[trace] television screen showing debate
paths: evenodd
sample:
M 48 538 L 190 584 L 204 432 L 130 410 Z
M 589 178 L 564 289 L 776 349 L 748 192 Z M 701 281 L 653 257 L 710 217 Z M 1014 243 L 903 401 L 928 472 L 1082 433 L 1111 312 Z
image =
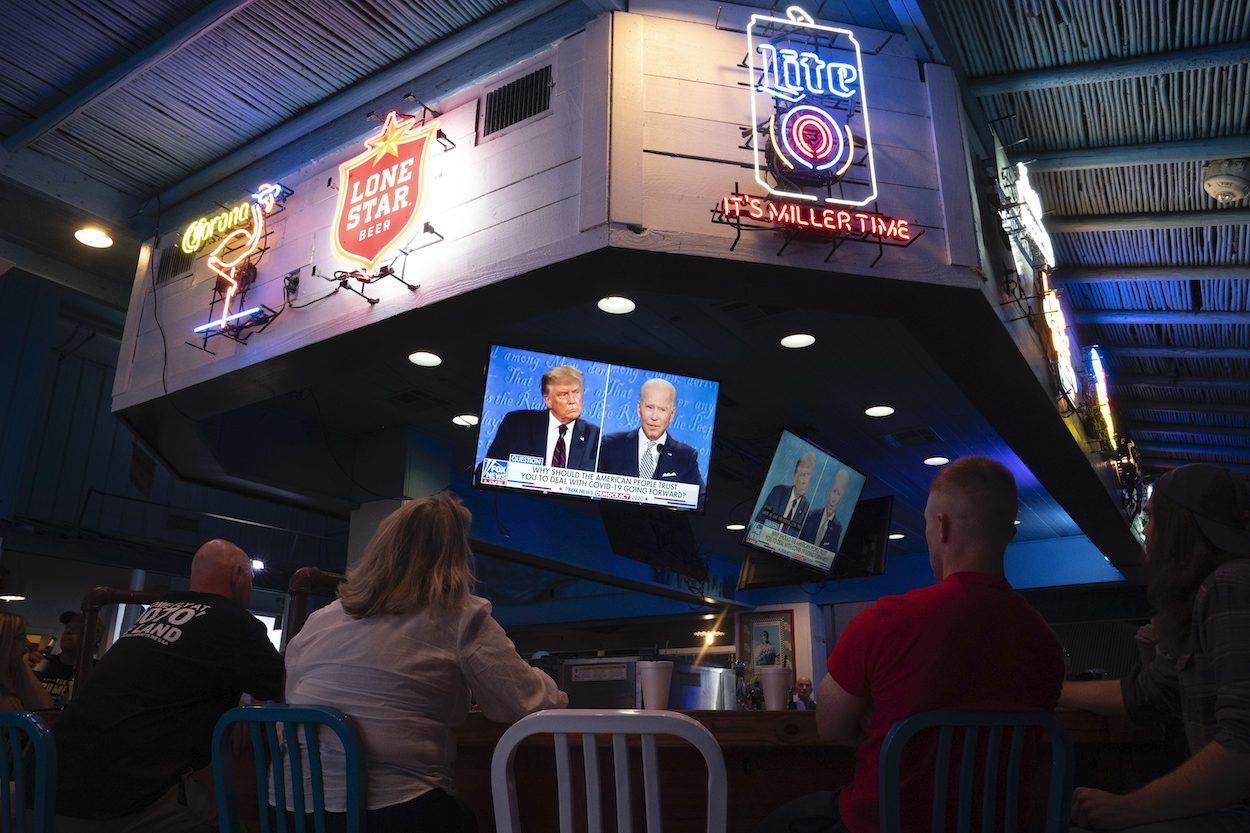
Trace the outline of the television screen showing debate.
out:
M 713 381 L 571 357 L 492 345 L 487 371 L 486 390 L 480 419 L 475 471 L 478 485 L 693 510 L 703 508 L 719 386 Z
M 865 476 L 845 465 L 831 455 L 788 431 L 784 431 L 752 514 L 745 537 L 746 543 L 823 572 L 829 572 L 842 545 L 848 525 L 865 482 Z

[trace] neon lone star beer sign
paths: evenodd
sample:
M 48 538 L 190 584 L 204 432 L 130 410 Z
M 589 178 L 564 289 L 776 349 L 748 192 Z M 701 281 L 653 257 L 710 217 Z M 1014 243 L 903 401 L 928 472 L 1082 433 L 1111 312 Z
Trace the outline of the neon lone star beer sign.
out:
M 366 139 L 364 151 L 340 165 L 337 202 L 333 225 L 333 246 L 339 256 L 371 273 L 402 243 L 408 239 L 418 217 L 424 195 L 425 164 L 430 146 L 438 131 L 437 120 L 419 124 L 415 117 L 402 115 L 392 111 L 387 116 L 380 130 Z

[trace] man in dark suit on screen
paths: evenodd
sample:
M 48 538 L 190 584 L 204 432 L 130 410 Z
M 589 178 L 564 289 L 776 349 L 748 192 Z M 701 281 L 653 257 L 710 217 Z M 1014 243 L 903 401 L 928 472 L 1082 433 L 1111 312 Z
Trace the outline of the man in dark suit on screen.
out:
M 542 375 L 541 388 L 545 409 L 511 411 L 505 415 L 487 451 L 486 458 L 507 461 L 511 455 L 523 455 L 550 467 L 594 471 L 600 436 L 600 427 L 581 418 L 583 385 L 581 372 L 568 364 L 549 369 Z
M 800 457 L 795 466 L 792 485 L 778 484 L 771 489 L 768 496 L 755 521 L 769 528 L 779 529 L 783 534 L 797 537 L 802 529 L 809 511 L 809 500 L 804 496 L 809 486 L 815 463 L 814 453 L 808 452 Z
M 666 432 L 676 411 L 676 388 L 668 381 L 656 378 L 647 381 L 640 387 L 637 405 L 640 427 L 631 431 L 608 434 L 604 437 L 599 454 L 598 472 L 697 485 L 702 491 L 703 483 L 695 448 L 679 441 Z
M 842 526 L 836 517 L 837 509 L 849 485 L 849 472 L 844 468 L 840 468 L 835 474 L 822 510 L 809 513 L 798 537 L 819 547 L 836 553 L 842 534 Z

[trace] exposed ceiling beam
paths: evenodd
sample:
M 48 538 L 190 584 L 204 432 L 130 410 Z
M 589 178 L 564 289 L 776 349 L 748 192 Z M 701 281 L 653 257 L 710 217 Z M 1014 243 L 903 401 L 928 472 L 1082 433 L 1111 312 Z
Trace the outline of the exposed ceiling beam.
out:
M 973 94 L 980 97 L 1085 84 L 1106 82 L 1223 66 L 1250 62 L 1250 43 L 1236 43 L 1227 45 L 1169 52 L 1115 60 L 1108 60 L 1070 66 L 1050 68 L 972 79 L 971 86 Z
M 89 176 L 67 164 L 55 160 L 33 149 L 25 149 L 11 154 L 0 147 L 0 176 L 27 190 L 52 198 L 68 206 L 90 214 L 103 223 L 119 228 L 125 228 L 140 209 L 140 200 Z
M 1250 224 L 1250 208 L 1183 212 L 1156 212 L 1133 214 L 1050 216 L 1045 218 L 1046 229 L 1052 233 L 1184 228 Z
M 1142 452 L 1148 454 L 1197 455 L 1216 455 L 1236 457 L 1244 457 L 1250 463 L 1250 446 L 1231 446 L 1185 443 L 1151 442 L 1139 442 L 1136 447 Z
M 1161 387 L 1183 387 L 1206 388 L 1239 389 L 1250 390 L 1250 378 L 1238 377 L 1195 377 L 1122 373 L 1112 373 L 1107 380 L 1113 386 L 1145 385 Z
M 213 0 L 186 19 L 176 25 L 146 47 L 95 75 L 94 79 L 2 141 L 4 148 L 11 152 L 20 150 L 56 128 L 88 106 L 152 67 L 169 55 L 196 40 L 224 20 L 251 4 L 256 0 Z
M 125 310 L 129 301 L 130 287 L 71 265 L 60 258 L 50 257 L 8 240 L 0 238 L 0 258 L 13 261 L 17 268 L 98 300 L 113 309 Z
M 455 33 L 379 70 L 372 75 L 330 96 L 162 191 L 149 205 L 168 210 L 233 174 L 332 121 L 365 107 L 379 97 L 411 84 L 414 79 L 432 71 L 458 57 L 471 52 L 564 5 L 567 0 L 520 0 Z M 362 119 L 359 132 L 367 132 L 368 124 Z
M 1204 435 L 1224 437 L 1234 437 L 1250 439 L 1250 428 L 1223 426 L 1189 425 L 1153 423 L 1140 423 L 1130 422 L 1132 429 L 1131 434 L 1144 433 L 1162 434 L 1178 436 L 1199 435 Z
M 1146 266 L 1091 265 L 1087 266 L 1061 266 L 1050 276 L 1054 285 L 1073 283 L 1085 283 L 1150 280 L 1250 280 L 1250 266 Z
M 1250 348 L 1232 347 L 1203 347 L 1183 346 L 1098 344 L 1100 351 L 1124 357 L 1145 358 L 1212 359 L 1231 359 L 1250 360 Z
M 1250 416 L 1250 405 L 1232 405 L 1220 403 L 1187 402 L 1155 400 L 1126 400 L 1119 399 L 1111 401 L 1117 411 L 1137 410 L 1148 411 L 1169 411 L 1179 413 L 1189 413 L 1218 414 L 1240 416 Z
M 1010 155 L 1010 161 L 1025 163 L 1031 173 L 1068 171 L 1164 163 L 1203 162 L 1214 159 L 1250 157 L 1250 135 L 1169 142 L 1045 151 L 1032 153 L 1018 152 Z
M 1208 310 L 1165 310 L 1081 309 L 1071 312 L 1072 320 L 1078 324 L 1122 325 L 1135 324 L 1177 324 L 1200 325 L 1250 324 L 1250 311 Z

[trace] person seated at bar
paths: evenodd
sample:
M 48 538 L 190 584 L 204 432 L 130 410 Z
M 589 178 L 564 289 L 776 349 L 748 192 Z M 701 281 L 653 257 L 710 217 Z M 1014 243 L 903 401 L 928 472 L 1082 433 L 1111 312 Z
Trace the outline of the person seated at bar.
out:
M 27 660 L 28 644 L 25 619 L 19 615 L 0 612 L 0 651 L 7 660 L 0 669 L 0 711 L 15 711 L 47 709 L 52 708 L 52 701 Z
M 376 833 L 388 831 L 454 833 L 477 830 L 473 812 L 454 798 L 455 727 L 467 718 L 471 695 L 488 719 L 510 723 L 536 710 L 567 706 L 567 698 L 546 673 L 525 663 L 492 615 L 489 602 L 471 594 L 474 584 L 468 533 L 472 516 L 456 497 L 445 494 L 406 502 L 382 521 L 359 561 L 351 567 L 335 602 L 315 612 L 288 646 L 286 701 L 293 704 L 322 704 L 349 714 L 362 738 L 367 772 L 367 830 Z M 327 811 L 331 814 L 328 830 L 343 829 L 346 804 L 342 747 L 328 742 L 321 747 Z M 305 796 L 311 802 L 310 773 L 304 772 Z
M 838 798 L 842 826 L 853 833 L 875 833 L 879 828 L 878 759 L 884 737 L 896 722 L 917 713 L 938 710 L 1003 711 L 1051 711 L 1056 705 L 1064 674 L 1062 648 L 1042 617 L 1012 590 L 1004 575 L 1004 553 L 1015 532 L 1018 488 L 1006 467 L 986 457 L 962 457 L 939 471 L 931 486 L 924 514 L 931 569 L 939 583 L 898 596 L 884 597 L 856 617 L 839 638 L 828 660 L 829 674 L 820 682 L 816 713 L 818 730 L 823 738 L 857 748 L 855 776 Z M 901 819 L 903 831 L 927 831 L 931 821 L 936 744 L 923 736 L 909 744 L 901 790 Z
M 1064 687 L 1060 705 L 1108 715 L 1125 715 L 1139 723 L 1156 723 L 1180 716 L 1190 756 L 1180 767 L 1124 796 L 1090 788 L 1077 788 L 1073 800 L 1073 823 L 1087 829 L 1128 830 L 1137 833 L 1216 833 L 1250 830 L 1250 527 L 1250 496 L 1245 485 L 1220 466 L 1193 463 L 1160 476 L 1145 507 L 1145 551 L 1149 598 L 1157 613 L 1152 620 L 1159 639 L 1149 660 L 1135 675 L 1120 681 L 1069 682 Z
M 816 710 L 816 701 L 812 698 L 813 684 L 811 678 L 806 676 L 798 676 L 796 680 L 796 687 L 795 691 L 796 699 L 788 703 L 787 708 L 790 710 Z
M 208 833 L 217 829 L 210 764 L 212 735 L 216 722 L 246 692 L 262 700 L 281 696 L 284 667 L 261 622 L 246 610 L 252 593 L 252 561 L 238 546 L 220 539 L 203 544 L 192 559 L 189 592 L 170 592 L 152 604 L 100 660 L 67 707 L 54 729 L 58 757 L 56 830 L 60 833 L 146 833 L 150 831 Z
M 48 656 L 36 666 L 36 674 L 51 697 L 54 707 L 63 707 L 68 702 L 72 681 L 75 675 L 75 666 L 82 643 L 83 631 L 83 616 L 81 611 L 64 611 L 58 618 L 63 627 L 59 644 L 60 652 Z M 100 635 L 98 631 L 95 640 L 98 645 Z

